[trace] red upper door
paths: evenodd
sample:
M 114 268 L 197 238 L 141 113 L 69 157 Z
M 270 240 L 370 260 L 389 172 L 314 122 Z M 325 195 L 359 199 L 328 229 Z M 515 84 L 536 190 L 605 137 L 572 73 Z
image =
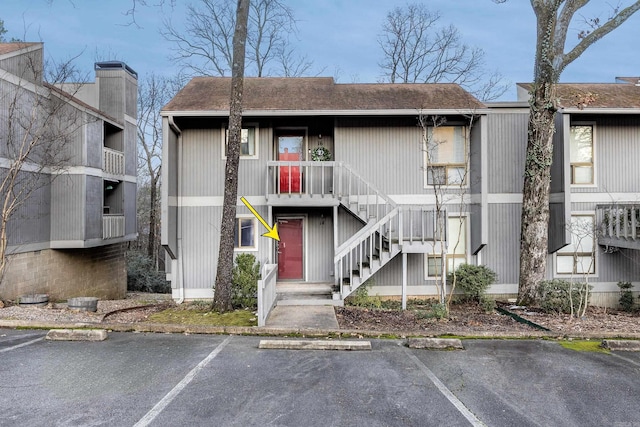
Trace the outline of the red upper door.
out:
M 283 133 L 279 134 L 276 139 L 277 149 L 277 161 L 285 161 L 298 162 L 304 160 L 304 132 L 294 131 L 293 132 Z M 280 166 L 279 179 L 280 193 L 300 193 L 302 179 L 300 167 L 291 165 Z
M 303 280 L 303 218 L 279 218 L 277 223 L 280 240 L 278 243 L 278 280 Z

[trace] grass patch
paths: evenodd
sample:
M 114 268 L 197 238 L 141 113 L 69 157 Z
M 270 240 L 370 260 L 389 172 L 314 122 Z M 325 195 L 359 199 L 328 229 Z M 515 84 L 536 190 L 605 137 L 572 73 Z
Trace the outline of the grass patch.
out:
M 202 309 L 192 309 L 172 308 L 150 315 L 148 321 L 159 323 L 191 325 L 222 326 L 257 326 L 257 317 L 253 312 L 246 310 L 237 310 L 222 314 Z
M 568 349 L 581 352 L 594 352 L 601 353 L 610 354 L 610 351 L 602 347 L 600 342 L 596 341 L 578 340 L 571 341 L 562 341 L 558 343 L 564 348 Z

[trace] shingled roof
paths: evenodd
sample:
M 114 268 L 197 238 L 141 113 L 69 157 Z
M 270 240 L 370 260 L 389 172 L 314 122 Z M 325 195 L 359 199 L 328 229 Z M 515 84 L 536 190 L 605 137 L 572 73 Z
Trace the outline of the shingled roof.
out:
M 557 85 L 557 92 L 561 105 L 565 108 L 582 108 L 586 110 L 596 108 L 635 109 L 640 108 L 640 86 L 629 83 L 562 83 Z M 532 85 L 528 83 L 520 83 L 517 85 L 528 91 Z M 582 103 L 586 99 L 590 101 L 586 104 Z
M 34 42 L 12 42 L 10 43 L 0 43 L 0 55 L 3 55 L 20 50 L 40 43 Z
M 362 111 L 385 110 L 471 110 L 485 107 L 482 103 L 456 84 L 337 84 L 330 78 L 245 78 L 243 106 L 244 111 L 258 110 L 263 111 Z M 231 79 L 219 77 L 195 77 L 162 109 L 166 112 L 228 111 L 231 86 Z

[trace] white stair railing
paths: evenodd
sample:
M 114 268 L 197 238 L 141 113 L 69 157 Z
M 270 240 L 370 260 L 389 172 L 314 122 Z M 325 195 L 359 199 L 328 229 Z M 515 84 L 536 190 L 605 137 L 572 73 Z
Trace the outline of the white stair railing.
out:
M 276 290 L 277 264 L 264 264 L 262 271 L 262 279 L 258 281 L 258 326 L 265 326 L 266 320 L 275 305 L 277 296 Z

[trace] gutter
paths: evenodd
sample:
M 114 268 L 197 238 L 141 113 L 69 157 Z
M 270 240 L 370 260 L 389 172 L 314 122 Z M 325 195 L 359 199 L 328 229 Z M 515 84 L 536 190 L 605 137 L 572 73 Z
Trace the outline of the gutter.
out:
M 178 282 L 178 287 L 180 290 L 180 296 L 177 302 L 178 304 L 182 304 L 185 299 L 184 270 L 182 243 L 183 226 L 182 222 L 183 218 L 180 202 L 183 192 L 182 184 L 183 185 L 182 175 L 183 165 L 183 153 L 182 132 L 174 120 L 174 116 L 167 116 L 170 128 L 177 134 L 178 138 L 177 180 L 178 178 L 177 193 L 178 204 L 177 215 L 177 250 L 178 254 L 176 278 Z

